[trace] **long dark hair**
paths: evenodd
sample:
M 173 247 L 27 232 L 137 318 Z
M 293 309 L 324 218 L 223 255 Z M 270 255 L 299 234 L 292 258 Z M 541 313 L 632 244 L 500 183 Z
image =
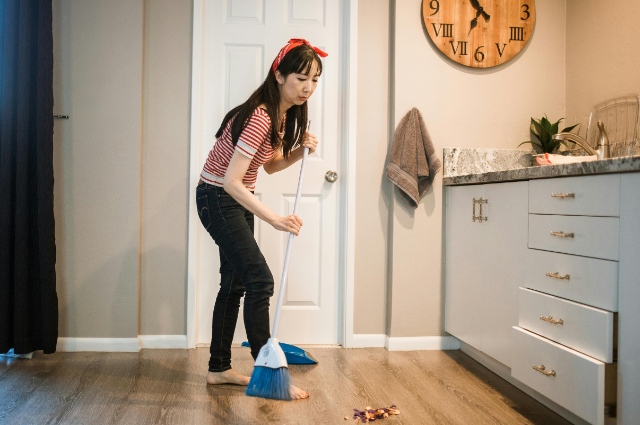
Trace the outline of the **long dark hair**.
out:
M 292 150 L 301 144 L 302 137 L 306 131 L 308 114 L 306 101 L 301 105 L 293 105 L 287 110 L 284 136 L 280 138 L 277 131 L 281 124 L 279 108 L 280 102 L 280 94 L 277 80 L 271 66 L 267 77 L 261 86 L 251 95 L 247 101 L 228 112 L 215 136 L 219 138 L 223 133 L 229 120 L 233 119 L 231 126 L 232 143 L 235 148 L 239 137 L 246 126 L 250 117 L 258 106 L 264 103 L 271 122 L 270 135 L 272 149 L 276 150 L 281 147 L 284 157 L 288 157 Z M 319 77 L 322 72 L 322 62 L 316 52 L 308 46 L 304 44 L 292 49 L 285 55 L 277 69 L 285 78 L 292 73 L 309 75 L 314 61 L 317 63 Z

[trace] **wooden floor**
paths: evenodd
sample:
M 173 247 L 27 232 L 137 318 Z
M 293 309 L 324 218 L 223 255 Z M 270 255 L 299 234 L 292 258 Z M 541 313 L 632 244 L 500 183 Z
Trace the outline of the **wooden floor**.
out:
M 205 384 L 209 349 L 200 348 L 188 350 L 143 350 L 139 353 L 58 353 L 51 355 L 35 353 L 32 360 L 0 358 L 0 424 L 329 424 L 347 424 L 343 416 L 352 417 L 354 408 L 397 406 L 402 415 L 375 422 L 379 424 L 569 424 L 565 420 L 500 378 L 460 351 L 389 352 L 382 348 L 366 349 L 321 348 L 308 350 L 320 363 L 312 366 L 290 366 L 291 374 L 298 386 L 311 392 L 311 399 L 288 402 L 259 399 L 245 396 L 242 387 L 230 386 L 213 387 Z M 241 373 L 250 374 L 253 362 L 247 348 L 233 348 L 233 367 Z

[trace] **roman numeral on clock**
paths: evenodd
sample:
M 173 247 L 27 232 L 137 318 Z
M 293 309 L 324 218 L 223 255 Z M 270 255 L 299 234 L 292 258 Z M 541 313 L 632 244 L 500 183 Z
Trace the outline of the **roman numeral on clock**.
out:
M 495 43 L 497 47 L 499 54 L 501 58 L 503 54 L 507 45 L 508 44 L 503 44 L 502 50 L 500 50 L 500 45 L 499 43 Z
M 460 56 L 468 55 L 467 54 L 467 41 L 459 41 L 457 42 L 458 46 L 457 50 L 454 44 L 454 41 L 450 41 L 452 49 L 454 54 L 458 54 L 459 51 Z
M 432 23 L 436 36 L 440 36 L 440 33 L 442 33 L 442 37 L 453 37 L 453 24 L 439 24 L 439 28 L 440 29 L 436 28 L 436 23 Z
M 511 37 L 509 41 L 524 41 L 524 28 L 522 27 L 510 27 L 511 35 Z

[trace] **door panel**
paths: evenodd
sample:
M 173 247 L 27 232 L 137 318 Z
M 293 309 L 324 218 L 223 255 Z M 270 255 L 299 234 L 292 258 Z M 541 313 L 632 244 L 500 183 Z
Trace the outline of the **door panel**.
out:
M 275 56 L 290 38 L 304 38 L 330 54 L 323 61 L 323 72 L 315 92 L 308 102 L 311 131 L 320 141 L 319 148 L 308 160 L 299 214 L 304 223 L 300 236 L 295 238 L 289 268 L 287 289 L 278 337 L 287 343 L 338 344 L 339 310 L 340 297 L 338 291 L 340 277 L 338 272 L 339 184 L 326 183 L 323 175 L 329 170 L 338 170 L 339 102 L 339 33 L 340 9 L 338 0 L 275 0 L 266 2 L 258 0 L 207 0 L 205 4 L 203 74 L 203 143 L 199 150 L 202 165 L 215 140 L 215 134 L 225 114 L 246 99 L 264 80 Z M 210 341 L 212 311 L 219 284 L 219 264 L 217 247 L 205 231 L 199 227 L 197 300 L 198 310 L 197 343 L 202 345 Z M 255 194 L 266 205 L 281 216 L 291 214 L 298 182 L 300 162 L 286 170 L 269 176 L 263 169 L 259 171 Z M 288 235 L 256 219 L 255 237 L 274 275 L 275 291 L 270 310 L 273 322 Z M 234 339 L 235 344 L 246 340 L 241 310 Z
M 484 184 L 484 197 L 488 202 L 486 215 L 488 220 L 483 222 L 482 295 L 482 351 L 504 364 L 510 367 L 511 355 L 512 326 L 516 326 L 518 321 L 518 288 L 524 284 L 524 263 L 527 247 L 528 187 L 528 182 Z
M 482 231 L 485 224 L 478 221 L 472 222 L 472 216 L 473 198 L 480 199 L 483 195 L 483 185 L 447 187 L 446 224 L 446 285 L 445 308 L 445 330 L 465 342 L 481 350 L 481 314 L 482 268 Z M 479 214 L 478 208 L 475 215 Z

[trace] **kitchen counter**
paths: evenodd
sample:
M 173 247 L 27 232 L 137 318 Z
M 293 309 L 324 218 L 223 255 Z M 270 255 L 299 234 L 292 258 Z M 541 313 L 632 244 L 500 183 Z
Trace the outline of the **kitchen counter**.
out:
M 443 178 L 443 186 L 450 186 L 474 184 L 494 182 L 501 182 L 527 180 L 556 177 L 602 174 L 640 171 L 640 156 L 632 156 L 630 157 L 621 157 L 605 160 L 570 164 L 528 167 L 484 172 L 472 174 L 460 175 L 449 175 L 445 174 Z M 445 168 L 447 158 L 445 148 Z

